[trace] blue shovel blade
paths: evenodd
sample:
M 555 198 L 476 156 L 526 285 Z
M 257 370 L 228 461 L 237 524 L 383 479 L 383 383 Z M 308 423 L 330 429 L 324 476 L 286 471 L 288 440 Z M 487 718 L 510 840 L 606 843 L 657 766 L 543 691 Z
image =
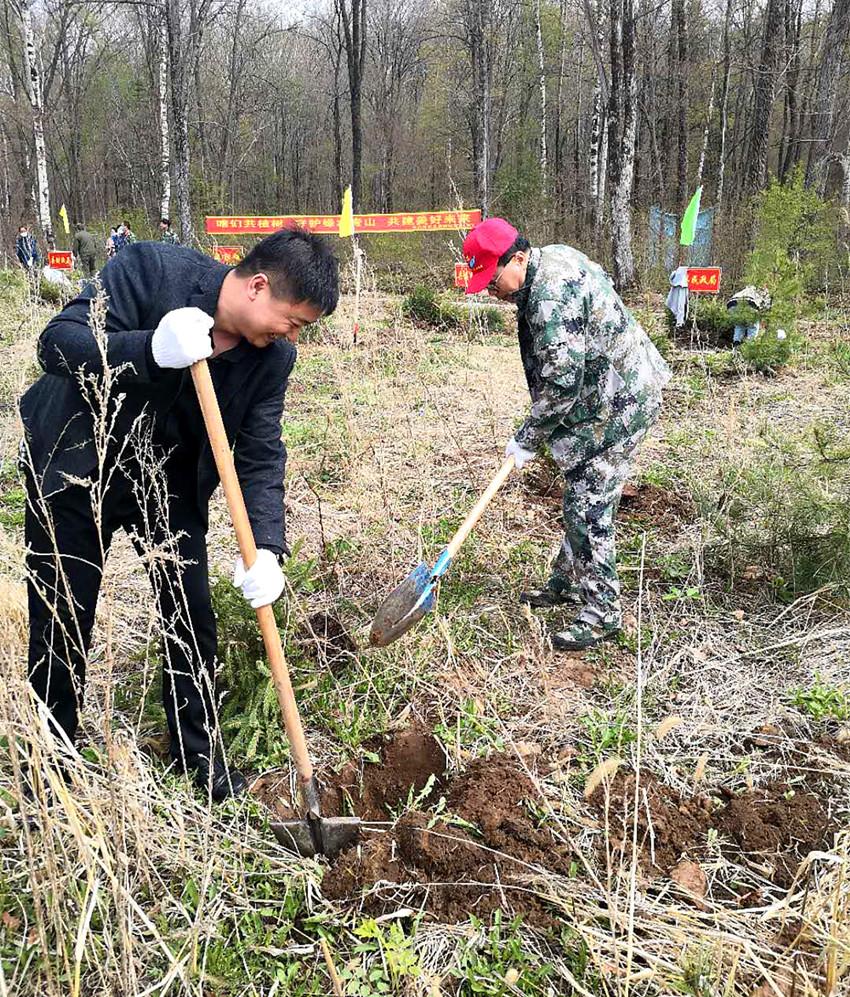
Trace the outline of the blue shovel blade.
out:
M 435 602 L 435 581 L 431 567 L 422 561 L 390 594 L 383 602 L 374 618 L 370 634 L 370 641 L 373 645 L 382 647 L 387 646 L 407 631 L 433 609 Z

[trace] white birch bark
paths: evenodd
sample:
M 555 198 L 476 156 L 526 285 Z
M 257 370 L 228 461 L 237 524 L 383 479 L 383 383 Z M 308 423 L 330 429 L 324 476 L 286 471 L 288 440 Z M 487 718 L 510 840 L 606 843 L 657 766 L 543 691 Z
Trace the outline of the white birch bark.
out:
M 703 174 L 707 153 L 710 131 L 714 111 L 714 107 L 716 84 L 716 70 L 712 56 L 712 66 L 713 64 L 709 100 L 706 115 L 703 133 L 703 137 L 696 178 L 695 187 L 702 186 Z
M 27 91 L 32 111 L 34 139 L 36 158 L 36 175 L 37 203 L 40 226 L 49 250 L 55 248 L 55 241 L 50 213 L 50 194 L 44 133 L 44 113 L 41 72 L 33 33 L 30 0 L 21 0 L 21 18 Z
M 166 18 L 163 13 L 160 24 L 160 40 L 158 86 L 159 117 L 161 150 L 160 161 L 160 218 L 170 218 L 171 183 L 170 168 L 170 145 L 168 107 L 168 34 Z
M 3 216 L 7 223 L 11 220 L 11 188 L 8 153 L 8 142 L 5 127 L 0 126 L 0 140 L 2 140 L 2 194 Z
M 543 44 L 541 16 L 541 0 L 535 0 L 536 37 L 539 74 L 540 98 L 540 165 L 543 197 L 546 197 L 548 189 L 547 123 L 547 99 L 545 59 Z

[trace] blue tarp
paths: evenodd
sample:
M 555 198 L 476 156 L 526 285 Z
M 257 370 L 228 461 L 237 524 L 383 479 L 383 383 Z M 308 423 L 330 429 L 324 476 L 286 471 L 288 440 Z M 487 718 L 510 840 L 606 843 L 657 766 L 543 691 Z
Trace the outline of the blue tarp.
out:
M 649 217 L 649 258 L 651 265 L 662 261 L 666 271 L 671 271 L 677 266 L 679 249 L 678 236 L 680 218 L 676 213 L 662 212 L 660 206 L 651 206 Z M 695 239 L 693 245 L 686 248 L 685 264 L 693 266 L 708 266 L 713 264 L 712 251 L 713 222 L 715 208 L 711 207 L 701 210 L 697 218 Z

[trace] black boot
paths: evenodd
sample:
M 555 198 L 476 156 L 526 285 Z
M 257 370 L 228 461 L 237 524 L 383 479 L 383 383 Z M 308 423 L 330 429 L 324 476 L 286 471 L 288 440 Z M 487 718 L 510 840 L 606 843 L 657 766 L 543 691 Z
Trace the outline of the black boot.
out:
M 221 802 L 231 797 L 242 795 L 247 789 L 248 784 L 243 774 L 238 770 L 226 764 L 220 757 L 215 757 L 211 774 L 208 761 L 205 757 L 199 759 L 187 767 L 195 783 L 202 792 L 209 793 L 213 801 Z
M 534 608 L 553 608 L 564 605 L 579 605 L 581 601 L 579 593 L 572 589 L 562 589 L 553 587 L 548 584 L 537 590 L 527 590 L 520 593 L 519 600 L 520 604 L 526 604 Z

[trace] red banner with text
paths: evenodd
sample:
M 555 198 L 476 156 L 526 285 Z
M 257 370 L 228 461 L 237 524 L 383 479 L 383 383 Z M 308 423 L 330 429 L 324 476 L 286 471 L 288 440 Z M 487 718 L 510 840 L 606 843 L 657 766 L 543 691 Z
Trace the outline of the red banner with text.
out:
M 73 267 L 73 255 L 71 251 L 64 251 L 48 250 L 48 265 L 52 268 L 58 270 L 71 270 Z
M 481 211 L 445 211 L 354 215 L 355 234 L 403 232 L 460 230 L 471 228 L 481 220 Z M 338 235 L 340 215 L 292 215 L 287 216 L 207 216 L 205 221 L 207 233 L 211 235 L 268 235 L 279 229 L 296 226 L 315 232 Z
M 721 276 L 721 267 L 704 267 L 696 268 L 690 267 L 687 272 L 688 282 L 688 290 L 692 293 L 706 293 L 715 294 L 719 293 L 719 289 Z

